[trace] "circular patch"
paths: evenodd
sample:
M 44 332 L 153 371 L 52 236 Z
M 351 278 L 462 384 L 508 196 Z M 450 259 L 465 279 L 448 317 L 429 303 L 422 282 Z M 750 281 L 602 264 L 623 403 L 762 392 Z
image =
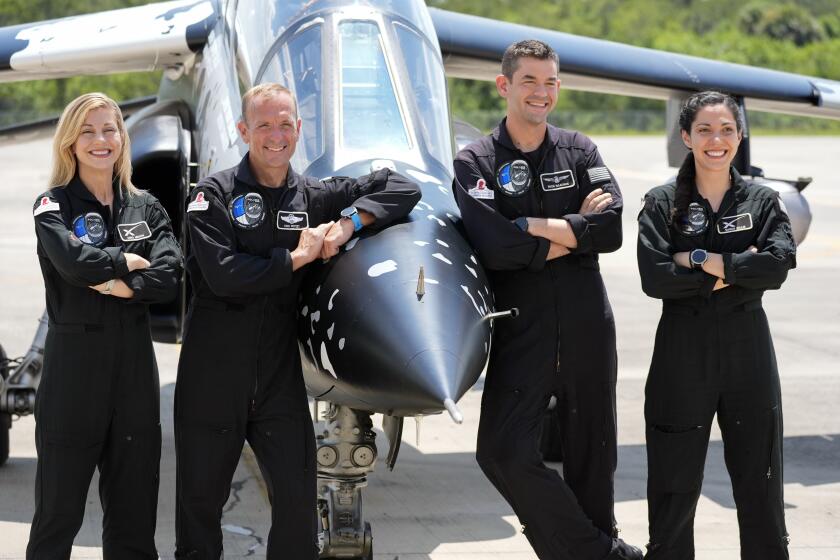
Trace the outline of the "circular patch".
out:
M 692 202 L 689 206 L 686 212 L 679 220 L 677 226 L 678 230 L 683 234 L 689 236 L 696 236 L 705 233 L 708 228 L 708 217 L 705 208 L 700 204 L 696 202 Z
M 526 161 L 522 160 L 517 160 L 503 164 L 498 170 L 496 176 L 498 188 L 505 194 L 509 196 L 520 196 L 528 190 L 531 182 L 531 171 Z
M 73 232 L 80 241 L 86 244 L 100 247 L 104 245 L 107 239 L 107 233 L 104 220 L 102 216 L 95 212 L 91 212 L 76 217 L 73 222 Z
M 252 229 L 260 225 L 265 217 L 265 210 L 263 200 L 260 194 L 252 192 L 238 196 L 231 201 L 229 208 L 231 217 L 237 226 L 247 229 Z

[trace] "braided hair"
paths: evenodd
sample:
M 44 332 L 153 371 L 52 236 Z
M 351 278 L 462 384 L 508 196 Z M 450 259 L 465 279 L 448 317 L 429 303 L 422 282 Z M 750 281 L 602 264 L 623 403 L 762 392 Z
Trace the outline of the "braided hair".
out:
M 716 91 L 701 91 L 693 94 L 685 100 L 681 108 L 678 121 L 681 130 L 689 134 L 693 123 L 699 111 L 705 107 L 723 104 L 730 110 L 736 123 L 737 132 L 741 133 L 743 128 L 741 111 L 737 102 L 732 96 Z M 692 190 L 694 186 L 696 173 L 694 154 L 690 151 L 686 156 L 677 174 L 674 206 L 671 212 L 671 219 L 672 223 L 686 214 L 690 203 Z

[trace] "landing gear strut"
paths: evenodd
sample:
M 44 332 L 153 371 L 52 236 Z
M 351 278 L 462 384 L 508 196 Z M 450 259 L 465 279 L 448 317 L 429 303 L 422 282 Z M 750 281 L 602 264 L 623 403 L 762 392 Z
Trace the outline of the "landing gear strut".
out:
M 324 416 L 324 422 L 316 424 L 318 479 L 318 509 L 320 521 L 321 559 L 344 558 L 373 560 L 373 545 L 370 524 L 364 521 L 361 491 L 367 484 L 366 476 L 374 470 L 377 454 L 374 432 L 370 413 L 332 404 Z

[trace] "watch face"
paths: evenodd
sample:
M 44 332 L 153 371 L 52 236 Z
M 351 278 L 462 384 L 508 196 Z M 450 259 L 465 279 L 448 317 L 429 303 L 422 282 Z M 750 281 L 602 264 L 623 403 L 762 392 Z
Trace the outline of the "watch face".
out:
M 702 249 L 694 249 L 690 254 L 690 259 L 693 264 L 698 265 L 702 265 L 707 259 L 707 252 Z
M 357 213 L 357 209 L 354 207 L 349 207 L 344 209 L 340 212 L 341 217 L 348 218 Z

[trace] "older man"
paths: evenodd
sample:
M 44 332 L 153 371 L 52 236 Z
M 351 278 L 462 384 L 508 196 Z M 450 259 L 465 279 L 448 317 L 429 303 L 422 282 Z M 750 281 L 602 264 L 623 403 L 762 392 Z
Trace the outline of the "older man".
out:
M 316 560 L 316 475 L 314 438 L 297 346 L 296 306 L 302 268 L 318 257 L 329 258 L 362 227 L 380 228 L 408 214 L 420 197 L 419 187 L 386 168 L 358 179 L 336 178 L 324 181 L 298 175 L 289 166 L 302 126 L 293 94 L 283 86 L 263 83 L 244 94 L 238 131 L 250 150 L 236 167 L 208 176 L 192 190 L 187 208 L 190 243 L 187 264 L 193 289 L 176 384 L 175 407 L 177 481 L 176 558 L 218 560 L 222 553 L 221 515 L 244 441 L 248 440 L 258 460 L 273 503 L 267 559 Z

